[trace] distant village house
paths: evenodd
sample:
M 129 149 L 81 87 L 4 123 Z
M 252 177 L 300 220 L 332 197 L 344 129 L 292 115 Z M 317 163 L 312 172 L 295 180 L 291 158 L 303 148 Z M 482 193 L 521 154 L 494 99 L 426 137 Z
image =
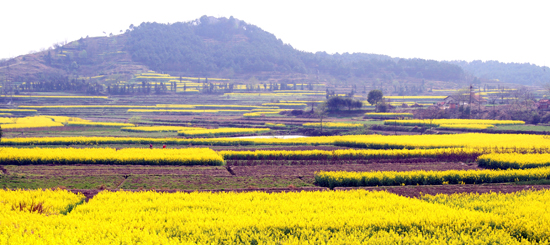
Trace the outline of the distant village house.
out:
M 470 98 L 471 100 L 472 106 L 475 105 L 483 105 L 487 104 L 487 100 L 483 98 L 483 97 L 472 92 L 470 96 L 466 95 L 451 95 L 447 97 L 443 100 L 445 107 L 452 109 L 459 107 L 461 105 L 468 105 L 470 102 Z

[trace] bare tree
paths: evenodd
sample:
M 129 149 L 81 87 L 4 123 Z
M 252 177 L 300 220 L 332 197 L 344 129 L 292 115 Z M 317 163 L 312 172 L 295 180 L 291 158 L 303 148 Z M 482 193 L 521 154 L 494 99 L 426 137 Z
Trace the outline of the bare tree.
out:
M 489 97 L 488 100 L 489 103 L 492 104 L 492 114 L 491 112 L 493 120 L 497 119 L 496 118 L 496 101 L 498 100 L 498 96 L 497 95 L 493 95 Z
M 470 92 L 469 89 L 465 88 L 461 89 L 460 89 L 453 94 L 452 97 L 457 101 L 463 105 L 464 105 L 465 102 L 469 100 L 470 96 Z
M 327 106 L 325 102 L 321 103 L 316 107 L 316 108 L 315 112 L 317 116 L 320 120 L 320 126 L 321 134 L 323 131 L 323 119 L 327 114 L 328 107 Z

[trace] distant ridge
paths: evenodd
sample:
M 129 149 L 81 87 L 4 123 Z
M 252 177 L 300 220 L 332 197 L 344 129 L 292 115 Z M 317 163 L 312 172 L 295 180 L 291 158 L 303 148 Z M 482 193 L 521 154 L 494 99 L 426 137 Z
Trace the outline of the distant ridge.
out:
M 455 82 L 460 87 L 475 80 L 470 74 L 485 79 L 498 79 L 499 81 L 529 85 L 540 84 L 550 81 L 549 72 L 540 67 L 526 64 L 506 64 L 498 62 L 467 62 L 461 61 L 441 62 L 432 60 L 392 58 L 386 55 L 359 53 L 328 54 L 324 52 L 310 53 L 297 50 L 271 34 L 256 26 L 234 18 L 219 18 L 204 16 L 196 20 L 171 24 L 143 23 L 138 26 L 132 26 L 124 33 L 104 37 L 82 38 L 73 42 L 54 45 L 52 49 L 33 54 L 23 55 L 13 59 L 0 61 L 0 79 L 7 77 L 16 84 L 39 81 L 58 81 L 78 77 L 101 77 L 99 82 L 126 81 L 134 74 L 151 70 L 176 76 L 215 77 L 231 78 L 242 81 L 255 78 L 261 81 L 272 80 L 283 82 L 301 81 L 314 82 L 346 82 L 368 84 L 374 86 L 384 84 L 391 86 L 395 81 L 420 84 L 424 81 L 434 81 Z

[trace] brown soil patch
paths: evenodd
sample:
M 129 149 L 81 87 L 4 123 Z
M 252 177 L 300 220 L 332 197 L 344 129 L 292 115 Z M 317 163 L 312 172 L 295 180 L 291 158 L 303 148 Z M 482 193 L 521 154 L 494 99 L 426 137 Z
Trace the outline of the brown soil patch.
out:
M 360 172 L 371 171 L 400 171 L 423 170 L 434 170 L 438 171 L 451 170 L 462 170 L 479 169 L 476 163 L 450 163 L 434 162 L 428 163 L 424 162 L 420 163 L 410 163 L 406 164 L 400 163 L 380 163 L 358 164 L 336 164 L 344 161 L 303 161 L 306 163 L 298 165 L 299 161 L 288 161 L 290 165 L 267 165 L 267 164 L 252 166 L 246 166 L 234 164 L 235 161 L 230 163 L 233 164 L 231 167 L 236 176 L 261 176 L 265 175 L 282 176 L 309 176 L 313 177 L 315 172 L 322 171 L 356 171 Z M 319 162 L 326 163 L 324 164 L 319 164 Z M 318 163 L 316 164 L 307 164 L 309 163 Z M 282 161 L 276 161 L 280 163 Z

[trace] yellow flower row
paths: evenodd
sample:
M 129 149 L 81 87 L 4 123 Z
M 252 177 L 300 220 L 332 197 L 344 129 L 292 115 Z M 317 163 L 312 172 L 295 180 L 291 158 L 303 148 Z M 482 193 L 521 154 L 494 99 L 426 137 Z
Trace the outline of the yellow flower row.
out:
M 222 157 L 212 150 L 207 148 L 169 149 L 128 148 L 118 150 L 113 148 L 1 148 L 0 163 L 6 165 L 52 164 L 96 164 L 119 165 L 133 164 L 140 165 L 223 165 L 224 161 Z
M 360 172 L 349 172 L 341 171 L 327 172 L 323 171 L 315 173 L 315 183 L 321 186 L 332 188 L 336 187 L 359 186 L 384 186 L 407 185 L 430 185 L 453 184 L 471 184 L 494 183 L 525 181 L 537 180 L 550 178 L 550 168 L 534 168 L 532 169 L 488 170 L 458 170 L 436 171 L 423 171 L 425 170 L 398 172 L 394 171 Z
M 517 169 L 534 168 L 541 167 L 550 166 L 550 154 L 522 154 L 514 153 L 500 154 L 494 153 L 492 154 L 486 154 L 481 156 L 477 159 L 479 166 L 488 168 L 503 169 Z
M 279 107 L 275 106 L 267 106 L 243 105 L 193 105 L 197 108 L 202 109 L 239 109 L 243 110 L 262 109 L 279 109 Z
M 427 119 L 420 120 L 419 118 L 414 120 L 385 120 L 384 123 L 386 125 L 391 125 L 414 126 L 437 126 L 441 125 L 462 124 L 460 125 L 469 124 L 473 124 L 480 125 L 478 124 L 499 125 L 524 125 L 525 122 L 517 120 L 494 120 L 472 119 L 435 119 L 431 120 Z
M 330 151 L 320 150 L 291 151 L 281 150 L 276 150 L 236 151 L 223 151 L 217 152 L 227 160 L 316 160 L 350 160 L 359 159 L 363 160 L 376 159 L 402 159 L 415 157 L 432 158 L 437 158 L 443 161 L 452 160 L 456 161 L 475 160 L 480 155 L 491 152 L 491 150 L 460 148 L 444 148 L 440 149 L 417 149 L 409 150 L 405 149 L 397 150 L 374 150 L 370 149 L 362 150 L 351 149 Z
M 178 76 L 171 76 L 168 74 L 148 73 L 142 73 L 137 75 L 136 74 L 136 78 L 153 78 L 172 79 L 180 79 L 180 77 Z M 195 80 L 199 79 L 203 80 L 206 78 L 192 77 L 181 77 L 181 79 L 191 80 Z M 208 80 L 215 81 L 226 81 L 231 79 L 215 78 L 208 78 Z
M 128 112 L 133 113 L 212 113 L 227 112 L 231 113 L 232 112 L 238 113 L 239 112 L 246 112 L 249 110 L 241 110 L 235 109 L 237 110 L 225 109 L 214 110 L 206 109 L 199 109 L 181 110 L 173 109 L 175 110 L 161 109 L 128 109 L 127 113 Z
M 401 101 L 403 102 L 399 101 L 401 102 L 386 102 L 386 104 L 389 104 L 395 106 L 403 106 L 401 105 L 405 104 L 409 106 L 416 104 L 424 106 L 429 106 L 434 104 L 432 103 L 419 103 L 412 101 Z M 368 102 L 369 101 L 364 101 L 362 102 L 366 105 Z
M 28 108 L 45 109 L 58 108 L 85 109 L 119 109 L 140 108 L 163 108 L 168 106 L 166 105 L 147 106 L 133 105 L 49 105 L 45 106 L 19 106 L 19 108 Z M 190 105 L 177 105 L 177 108 L 194 108 L 194 106 Z
M 252 109 L 280 109 L 276 106 L 265 106 L 243 105 L 193 105 L 171 104 L 158 104 L 154 106 L 127 105 L 57 105 L 35 106 L 19 106 L 19 108 L 26 108 L 45 109 L 60 108 L 83 109 L 148 109 L 179 108 L 190 108 L 201 109 L 243 109 L 247 110 Z M 36 110 L 22 109 L 8 109 L 12 112 L 23 112 L 36 113 Z
M 268 127 L 286 127 L 286 125 L 281 123 L 267 123 L 266 121 L 265 126 Z
M 304 90 L 274 90 L 273 93 L 327 93 L 324 91 L 320 91 Z M 296 84 L 299 86 L 302 84 Z
M 221 136 L 225 135 L 246 134 L 253 134 L 262 133 L 270 131 L 270 129 L 268 128 L 219 128 L 217 129 L 203 129 L 188 131 L 179 131 L 178 134 L 180 136 L 188 136 L 192 137 L 203 136 Z
M 279 103 L 264 103 L 261 105 L 266 106 L 298 106 L 303 107 L 308 105 L 304 103 L 291 103 L 285 102 L 281 102 Z
M 37 113 L 37 110 L 29 109 L 0 109 L 0 112 L 3 113 L 28 113 L 26 114 L 33 113 Z
M 325 101 L 314 101 L 316 100 L 311 101 L 307 100 L 309 101 L 302 101 L 304 100 L 298 101 L 289 101 L 281 100 L 280 103 L 322 103 Z
M 33 116 L 35 117 L 13 118 L 0 118 L 0 124 L 2 124 L 2 128 L 5 129 L 30 128 L 47 127 L 63 127 L 63 123 L 73 118 L 66 117 L 54 116 Z M 83 120 L 75 118 L 74 120 Z
M 472 194 L 425 196 L 420 199 L 404 197 L 386 192 L 354 190 L 344 191 L 269 193 L 262 192 L 182 193 L 140 192 L 101 192 L 87 203 L 80 205 L 66 215 L 40 215 L 11 211 L 0 212 L 0 241 L 6 244 L 218 244 L 547 244 L 550 237 L 550 216 L 547 211 L 550 207 L 550 190 L 526 191 L 509 194 Z M 54 195 L 47 201 L 56 202 Z
M 85 198 L 83 194 L 74 194 L 65 190 L 53 190 L 49 189 L 41 190 L 1 190 L 0 191 L 0 213 L 5 214 L 15 210 L 14 214 L 27 213 L 40 213 L 48 215 L 59 214 L 65 214 L 73 209 L 77 205 L 83 202 Z
M 201 130 L 206 128 L 194 127 L 174 126 L 145 126 L 141 127 L 125 127 L 121 128 L 122 131 L 135 132 L 176 132 L 180 131 Z
M 287 111 L 290 109 L 253 109 L 250 111 L 255 112 L 276 112 Z
M 539 135 L 509 134 L 486 134 L 471 133 L 467 134 L 439 135 L 402 135 L 392 136 L 374 135 L 364 136 L 362 135 L 341 137 L 335 140 L 334 145 L 341 146 L 366 148 L 375 149 L 400 149 L 405 148 L 409 149 L 420 148 L 454 148 L 459 147 L 492 149 L 497 148 L 514 149 L 521 153 L 527 153 L 531 152 L 536 153 L 539 151 L 546 152 L 550 147 L 550 141 L 545 136 Z
M 38 137 L 16 138 L 2 138 L 0 145 L 88 145 L 111 144 L 147 144 L 152 143 L 157 144 L 168 143 L 166 144 L 189 145 L 189 144 L 196 145 L 328 145 L 334 143 L 335 139 L 343 136 L 333 136 L 331 137 L 292 138 L 287 139 L 267 138 L 248 139 L 230 138 L 212 138 L 204 139 L 198 138 L 192 139 L 170 138 L 149 138 L 127 137 Z
M 244 112 L 243 117 L 260 117 L 265 115 L 266 114 L 278 114 L 281 112 L 279 111 L 259 111 L 257 112 L 245 113 Z
M 331 145 L 375 149 L 402 149 L 439 148 L 465 148 L 490 149 L 499 152 L 511 149 L 519 153 L 545 153 L 550 151 L 550 141 L 545 136 L 539 135 L 513 134 L 486 134 L 471 133 L 467 134 L 443 135 L 394 135 L 390 136 L 378 135 L 364 135 L 330 136 L 295 138 L 284 139 L 270 138 L 248 139 L 226 138 L 196 139 L 162 138 L 112 137 L 60 137 L 18 138 L 2 138 L 0 145 L 64 145 L 69 144 L 78 145 L 101 144 L 134 144 L 163 143 L 189 145 L 187 144 L 200 145 Z

